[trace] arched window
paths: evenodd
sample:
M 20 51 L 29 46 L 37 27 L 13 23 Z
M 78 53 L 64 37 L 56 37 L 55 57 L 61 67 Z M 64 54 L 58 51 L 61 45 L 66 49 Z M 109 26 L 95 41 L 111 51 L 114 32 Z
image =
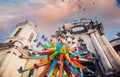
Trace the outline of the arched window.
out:
M 28 41 L 31 42 L 34 36 L 34 34 L 32 33 L 29 38 Z
M 20 33 L 20 32 L 22 29 L 23 28 L 19 28 L 18 31 L 13 35 L 16 36 Z

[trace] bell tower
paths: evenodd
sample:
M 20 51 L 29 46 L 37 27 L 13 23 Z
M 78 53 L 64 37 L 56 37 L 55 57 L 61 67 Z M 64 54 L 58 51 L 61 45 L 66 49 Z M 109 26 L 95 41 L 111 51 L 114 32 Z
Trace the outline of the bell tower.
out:
M 15 29 L 14 30 L 10 35 L 5 41 L 5 43 L 0 43 L 0 77 L 22 77 L 22 74 L 19 73 L 18 70 L 20 67 L 21 65 L 24 69 L 27 66 L 28 60 L 24 59 L 22 59 L 19 57 L 21 54 L 26 57 L 28 57 L 28 51 L 23 49 L 23 47 L 28 46 L 30 48 L 32 47 L 33 43 L 36 38 L 38 34 L 37 26 L 35 25 L 34 24 L 34 23 L 27 21 L 17 24 Z
M 18 24 L 17 24 L 15 29 L 11 34 L 6 40 L 5 42 L 7 43 L 8 42 L 14 42 L 14 45 L 20 47 L 20 48 L 24 46 L 27 46 L 31 48 L 33 43 L 33 41 L 36 37 L 38 33 L 38 31 L 36 27 L 38 26 L 34 25 L 34 23 L 27 21 L 26 21 Z

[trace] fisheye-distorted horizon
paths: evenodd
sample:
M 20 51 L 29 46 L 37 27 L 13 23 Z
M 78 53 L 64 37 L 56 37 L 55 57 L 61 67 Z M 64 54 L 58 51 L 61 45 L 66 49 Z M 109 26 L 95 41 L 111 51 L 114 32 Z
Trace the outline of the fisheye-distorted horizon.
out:
M 98 22 L 103 23 L 103 25 L 105 29 L 104 31 L 106 36 L 107 36 L 108 40 L 113 40 L 111 39 L 115 38 L 115 34 L 118 32 L 120 32 L 120 0 L 0 0 L 0 38 L 0 42 L 2 42 L 6 39 L 5 38 L 9 36 L 9 35 L 15 27 L 15 25 L 21 22 L 23 22 L 27 20 L 29 21 L 33 21 L 37 26 L 38 24 L 39 33 L 42 34 L 48 35 L 47 33 L 51 34 L 58 30 L 58 27 L 62 26 L 65 22 L 67 22 L 71 21 L 75 19 L 87 18 L 89 19 L 98 20 Z

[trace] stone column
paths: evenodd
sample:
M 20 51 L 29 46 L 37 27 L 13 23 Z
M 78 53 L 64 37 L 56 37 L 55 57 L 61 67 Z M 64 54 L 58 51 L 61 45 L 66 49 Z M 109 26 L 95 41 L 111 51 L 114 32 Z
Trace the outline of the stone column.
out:
M 90 34 L 90 36 L 94 45 L 94 46 L 96 50 L 96 54 L 97 52 L 100 59 L 101 63 L 103 66 L 103 68 L 105 73 L 109 72 L 111 72 L 109 71 L 113 69 L 109 61 L 104 52 L 97 39 L 94 33 Z

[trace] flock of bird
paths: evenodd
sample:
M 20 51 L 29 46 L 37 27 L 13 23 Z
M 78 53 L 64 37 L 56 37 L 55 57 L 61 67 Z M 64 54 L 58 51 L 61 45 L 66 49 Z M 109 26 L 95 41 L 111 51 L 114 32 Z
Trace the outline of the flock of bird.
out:
M 79 10 L 83 9 L 81 10 L 86 11 L 86 8 L 82 7 L 80 3 L 81 3 L 81 0 L 78 0 L 77 5 L 77 6 Z M 89 3 L 92 5 L 93 5 L 97 4 L 94 2 Z M 70 3 L 74 0 L 68 0 L 68 2 L 69 3 Z M 62 2 L 63 2 L 67 1 L 67 0 L 62 0 Z

